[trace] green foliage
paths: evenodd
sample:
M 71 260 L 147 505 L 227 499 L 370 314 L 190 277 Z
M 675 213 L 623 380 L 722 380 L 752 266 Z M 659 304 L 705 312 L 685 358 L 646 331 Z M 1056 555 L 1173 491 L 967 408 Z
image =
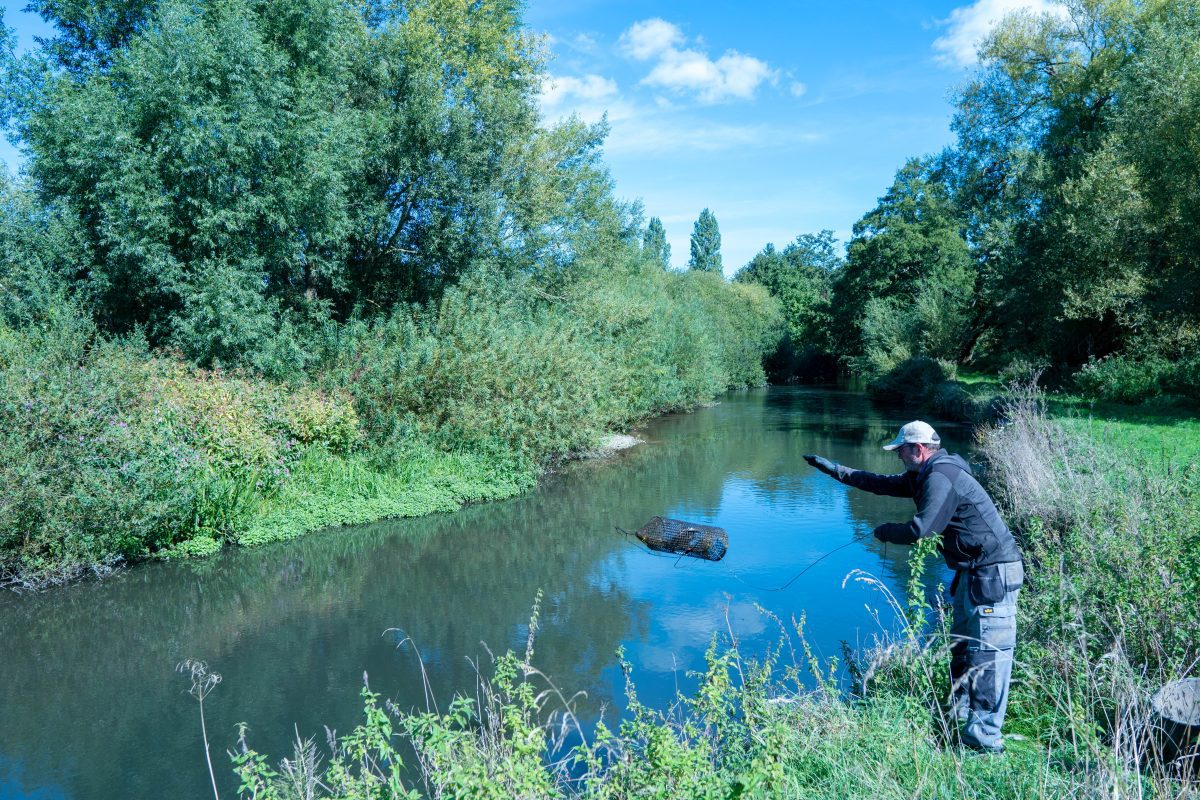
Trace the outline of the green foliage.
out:
M 721 273 L 723 268 L 720 250 L 721 242 L 719 227 L 715 215 L 705 207 L 696 221 L 690 240 L 690 257 L 688 265 L 691 270 Z
M 387 392 L 395 402 L 389 412 L 401 419 L 415 419 L 417 432 L 433 435 L 449 447 L 511 453 L 538 463 L 549 455 L 584 448 L 599 435 L 596 401 L 602 377 L 596 355 L 572 332 L 570 319 L 538 299 L 507 291 L 497 297 L 485 286 L 468 284 L 447 292 L 440 302 L 417 320 L 418 334 L 407 348 L 405 368 L 395 375 L 399 382 L 363 388 Z
M 469 269 L 485 264 L 496 273 L 558 272 L 592 262 L 626 233 L 598 150 L 605 129 L 572 121 L 550 130 L 538 129 L 535 99 L 542 69 L 540 52 L 511 3 L 427 0 L 394 7 L 352 7 L 334 0 L 138 4 L 115 6 L 58 0 L 34 5 L 59 31 L 34 57 L 3 64 L 7 116 L 29 148 L 31 184 L 41 202 L 73 228 L 78 257 L 66 276 L 106 333 L 142 327 L 152 345 L 172 344 L 202 365 L 247 366 L 279 375 L 307 367 L 310 328 L 364 306 L 385 314 L 398 302 L 434 298 Z
M 1195 45 L 1200 24 L 1194 4 L 1179 2 L 1136 3 L 1068 3 L 1061 14 L 1015 15 L 999 26 L 983 48 L 981 66 L 961 94 L 954 124 L 959 141 L 951 156 L 956 203 L 962 210 L 981 269 L 980 293 L 990 331 L 985 339 L 1001 364 L 1017 353 L 1070 374 L 1091 359 L 1129 351 L 1153 372 L 1155 359 L 1175 360 L 1193 349 L 1196 335 L 1194 263 L 1198 245 L 1193 226 L 1182 222 L 1195 197 L 1193 177 L 1200 164 L 1194 142 L 1200 104 L 1195 77 L 1200 55 Z
M 975 271 L 962 230 L 963 226 L 949 195 L 939 163 L 913 160 L 898 171 L 895 182 L 876 207 L 855 224 L 845 267 L 839 272 L 833 287 L 834 322 L 831 330 L 836 347 L 857 368 L 873 376 L 910 357 L 921 355 L 958 363 L 969 356 L 973 344 L 971 307 L 975 288 Z
M 643 236 L 642 245 L 643 254 L 654 263 L 661 265 L 663 269 L 671 269 L 671 249 L 666 237 L 665 230 L 660 219 L 656 217 L 651 217 L 648 223 L 647 228 Z
M 733 277 L 737 283 L 757 283 L 766 288 L 779 302 L 787 325 L 790 347 L 795 350 L 827 350 L 829 346 L 830 298 L 833 276 L 843 265 L 835 250 L 835 241 L 831 231 L 826 230 L 816 234 L 803 234 L 779 252 L 770 243 Z
M 0 315 L 11 325 L 47 322 L 67 311 L 70 288 L 69 278 L 84 252 L 71 219 L 60 207 L 41 206 L 24 185 L 11 183 L 6 174 L 0 174 Z
M 60 573 L 68 578 L 87 566 L 152 556 L 206 555 L 226 541 L 250 544 L 286 539 L 318 528 L 457 509 L 465 502 L 506 497 L 527 489 L 550 460 L 593 447 L 604 432 L 662 411 L 691 408 L 730 387 L 763 383 L 762 358 L 779 334 L 778 306 L 760 287 L 728 284 L 718 275 L 672 273 L 643 265 L 631 249 L 629 270 L 567 285 L 568 297 L 552 298 L 529 280 L 517 283 L 472 278 L 425 309 L 397 310 L 390 318 L 328 325 L 308 349 L 323 367 L 315 379 L 284 384 L 247 373 L 200 369 L 167 354 L 152 355 L 136 342 L 109 342 L 67 305 L 50 305 L 24 326 L 0 325 L 0 371 L 8 399 L 0 452 L 5 456 L 3 570 L 10 579 L 37 581 Z
M 1130 403 L 1136 403 L 1161 394 L 1166 381 L 1175 371 L 1175 366 L 1162 358 L 1139 360 L 1120 354 L 1114 354 L 1101 359 L 1088 361 L 1074 376 L 1076 387 L 1087 395 L 1103 400 Z
M 5 397 L 0 452 L 4 461 L 3 537 L 0 541 L 0 568 L 7 578 L 71 577 L 89 566 L 142 557 L 180 544 L 189 553 L 203 552 L 241 526 L 259 500 L 277 491 L 303 447 L 318 447 L 333 453 L 347 453 L 359 440 L 357 416 L 346 398 L 242 377 L 201 371 L 173 359 L 151 357 L 135 343 L 104 341 L 90 323 L 63 306 L 53 320 L 20 329 L 0 325 L 0 378 Z
M 141 359 L 120 346 L 97 343 L 93 327 L 79 318 L 65 313 L 58 324 L 22 333 L 7 327 L 0 328 L 0 376 L 3 392 L 0 458 L 5 500 L 0 506 L 0 548 L 3 574 L 55 574 L 70 578 L 86 567 L 140 555 L 148 548 L 167 544 L 190 525 L 189 509 L 205 478 L 196 453 L 183 438 L 182 431 L 141 410 L 151 388 Z

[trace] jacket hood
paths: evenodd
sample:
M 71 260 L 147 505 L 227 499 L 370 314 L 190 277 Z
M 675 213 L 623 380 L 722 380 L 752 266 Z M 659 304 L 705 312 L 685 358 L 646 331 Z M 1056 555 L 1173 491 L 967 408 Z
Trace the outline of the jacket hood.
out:
M 919 473 L 919 477 L 924 478 L 935 465 L 943 464 L 956 466 L 966 471 L 968 475 L 973 475 L 973 471 L 968 463 L 960 456 L 944 450 L 939 450 L 924 463 Z

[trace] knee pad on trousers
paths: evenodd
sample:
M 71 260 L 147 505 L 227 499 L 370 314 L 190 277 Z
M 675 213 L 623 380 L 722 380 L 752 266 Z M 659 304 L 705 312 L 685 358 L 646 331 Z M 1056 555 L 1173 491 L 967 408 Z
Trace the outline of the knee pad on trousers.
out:
M 1012 658 L 1011 651 L 999 651 L 991 649 L 980 649 L 967 652 L 966 677 L 970 708 L 983 712 L 994 712 L 999 704 L 1000 688 L 998 678 L 996 663 L 998 657 Z

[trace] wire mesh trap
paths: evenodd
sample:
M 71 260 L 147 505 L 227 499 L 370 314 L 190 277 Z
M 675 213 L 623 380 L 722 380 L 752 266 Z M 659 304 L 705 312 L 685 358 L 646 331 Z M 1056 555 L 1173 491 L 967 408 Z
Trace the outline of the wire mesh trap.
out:
M 693 557 L 716 562 L 723 558 L 728 548 L 728 535 L 722 528 L 656 516 L 634 533 L 635 537 L 653 551 Z

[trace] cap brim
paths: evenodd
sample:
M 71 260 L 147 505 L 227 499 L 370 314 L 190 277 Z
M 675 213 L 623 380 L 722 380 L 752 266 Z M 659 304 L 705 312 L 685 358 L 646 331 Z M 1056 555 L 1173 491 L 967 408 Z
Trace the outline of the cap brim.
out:
M 896 440 L 882 447 L 887 451 L 893 451 L 897 449 L 905 444 L 905 442 L 901 440 Z

